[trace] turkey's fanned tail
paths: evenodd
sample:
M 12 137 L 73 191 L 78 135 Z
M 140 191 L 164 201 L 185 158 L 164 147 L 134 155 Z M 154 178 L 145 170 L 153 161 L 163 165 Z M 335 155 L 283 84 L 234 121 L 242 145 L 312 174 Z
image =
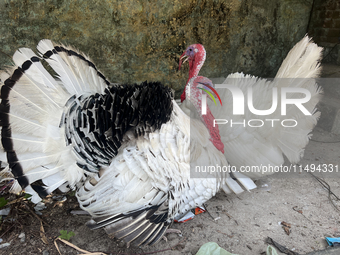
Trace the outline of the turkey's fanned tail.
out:
M 53 143 L 48 143 L 46 133 L 51 132 L 51 127 L 55 121 L 53 118 L 54 114 L 62 111 L 60 94 L 54 96 L 56 90 L 58 85 L 51 75 L 48 74 L 42 66 L 37 56 L 30 49 L 20 49 L 15 54 L 13 58 L 18 67 L 11 69 L 6 72 L 2 73 L 1 78 L 5 79 L 1 89 L 0 119 L 2 128 L 1 133 L 1 141 L 9 167 L 3 171 L 7 172 L 11 171 L 15 178 L 15 182 L 12 186 L 12 192 L 18 192 L 22 189 L 31 190 L 33 194 L 38 194 L 43 197 L 48 194 L 52 190 L 47 187 L 40 188 L 33 184 L 38 180 L 42 180 L 46 177 L 55 175 L 56 171 L 54 165 L 60 153 L 56 147 L 61 144 L 52 139 Z M 60 176 L 55 176 L 55 182 L 60 182 Z M 31 200 L 36 201 L 40 199 L 35 196 Z M 43 169 L 42 164 L 45 165 Z
M 46 60 L 55 71 L 60 81 L 54 78 L 42 65 L 41 60 L 31 49 L 21 48 L 15 52 L 13 59 L 16 66 L 1 72 L 0 76 L 2 84 L 1 89 L 0 117 L 1 133 L 1 143 L 5 153 L 1 153 L 0 161 L 6 161 L 9 165 L 1 174 L 8 176 L 7 172 L 14 176 L 15 180 L 11 191 L 17 193 L 23 189 L 27 192 L 33 194 L 32 201 L 37 202 L 43 197 L 57 188 L 64 189 L 71 188 L 84 177 L 84 171 L 76 165 L 71 146 L 66 146 L 63 130 L 59 128 L 66 102 L 74 95 L 102 93 L 109 82 L 105 78 L 85 55 L 62 45 L 58 46 L 46 39 L 39 42 L 38 48 Z M 43 187 L 38 181 L 43 181 Z
M 297 121 L 297 126 L 293 128 L 281 128 L 281 132 L 276 141 L 277 145 L 287 157 L 291 163 L 298 163 L 304 154 L 304 149 L 308 142 L 311 136 L 310 133 L 317 123 L 321 113 L 317 111 L 316 106 L 320 99 L 323 91 L 321 87 L 316 83 L 315 78 L 319 77 L 321 71 L 320 62 L 321 61 L 323 48 L 318 46 L 307 36 L 306 36 L 292 48 L 283 62 L 274 80 L 274 84 L 278 87 L 305 88 L 311 93 L 311 99 L 302 105 L 313 115 L 309 116 L 304 114 L 294 105 L 288 105 L 286 119 L 293 119 Z M 299 98 L 298 94 L 289 97 Z
M 312 39 L 306 36 L 300 41 L 291 49 L 282 63 L 277 73 L 275 78 L 317 78 L 320 74 L 321 71 L 320 64 L 323 48 L 318 46 L 310 40 Z

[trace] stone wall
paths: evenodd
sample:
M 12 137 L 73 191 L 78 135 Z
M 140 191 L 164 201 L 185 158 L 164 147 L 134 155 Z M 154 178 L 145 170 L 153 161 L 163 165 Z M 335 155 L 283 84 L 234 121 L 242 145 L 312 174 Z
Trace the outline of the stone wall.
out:
M 34 48 L 40 39 L 45 38 L 71 45 L 88 54 L 111 82 L 141 82 L 145 80 L 158 80 L 173 88 L 178 92 L 183 89 L 187 78 L 187 65 L 180 73 L 177 69 L 179 57 L 188 45 L 201 42 L 207 49 L 207 60 L 200 74 L 210 77 L 225 76 L 232 72 L 241 71 L 264 77 L 273 76 L 290 48 L 306 34 L 312 4 L 312 0 L 192 0 L 185 1 L 175 0 L 170 1 L 158 0 L 153 1 L 117 0 L 23 0 L 1 0 L 0 5 L 0 28 L 1 46 L 0 67 L 12 63 L 6 54 L 12 55 L 18 47 L 29 47 Z
M 340 0 L 315 0 L 313 10 L 313 14 L 311 19 L 310 30 L 310 34 L 313 35 L 314 39 L 317 43 L 328 43 L 335 44 L 340 42 Z
M 324 57 L 323 61 L 326 62 L 340 65 L 340 0 L 315 0 L 312 13 L 311 20 L 309 27 L 309 34 L 314 37 L 315 42 L 324 47 Z

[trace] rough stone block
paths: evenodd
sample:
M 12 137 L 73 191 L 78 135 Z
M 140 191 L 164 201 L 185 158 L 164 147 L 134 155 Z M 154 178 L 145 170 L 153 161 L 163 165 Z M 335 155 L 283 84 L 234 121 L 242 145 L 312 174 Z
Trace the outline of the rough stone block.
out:
M 340 19 L 340 10 L 336 10 L 338 11 L 333 11 L 332 15 L 332 19 L 336 20 L 334 19 Z
M 329 19 L 333 17 L 333 9 L 328 9 L 325 13 L 325 19 Z
M 326 37 L 325 41 L 323 42 L 326 42 L 334 44 L 339 42 L 339 37 Z
M 340 66 L 335 65 L 331 64 L 322 64 L 322 78 L 318 79 L 318 83 L 323 89 L 323 93 L 324 95 L 317 107 L 321 113 L 321 116 L 319 120 L 317 125 L 321 128 L 329 132 L 336 134 L 340 134 L 340 73 Z
M 323 24 L 323 28 L 332 28 L 333 26 L 333 20 L 330 18 L 328 18 L 324 20 Z
M 326 16 L 325 11 L 321 10 L 323 11 L 319 11 L 318 15 L 318 19 L 323 20 L 327 17 Z
M 314 34 L 309 33 L 314 39 L 315 41 L 316 37 L 324 36 L 325 34 L 326 29 L 320 28 L 315 28 L 314 30 Z
M 325 3 L 326 9 L 329 10 L 335 10 L 336 8 L 336 1 L 328 0 L 330 1 L 324 1 Z
M 317 107 L 321 114 L 320 118 L 317 125 L 319 127 L 326 131 L 331 132 L 336 134 L 340 134 L 340 123 L 338 120 L 338 114 L 340 117 L 340 109 L 338 109 L 336 103 L 330 103 L 328 98 L 323 98 L 323 100 L 319 103 Z
M 340 19 L 336 20 L 333 20 L 334 24 L 333 23 L 333 27 L 338 28 L 340 28 Z
M 330 28 L 327 34 L 328 37 L 340 37 L 340 28 L 332 28 L 331 30 Z

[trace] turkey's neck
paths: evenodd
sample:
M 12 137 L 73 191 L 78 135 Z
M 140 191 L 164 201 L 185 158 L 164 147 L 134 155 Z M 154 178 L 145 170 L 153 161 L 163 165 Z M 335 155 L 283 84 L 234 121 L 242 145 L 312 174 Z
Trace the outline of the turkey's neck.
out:
M 224 155 L 224 145 L 221 140 L 218 124 L 217 125 L 216 123 L 214 127 L 214 119 L 215 119 L 208 106 L 207 108 L 207 114 L 202 116 L 203 120 L 209 131 L 211 136 L 210 140 L 218 150 L 222 152 Z
M 200 115 L 202 120 L 206 126 L 209 131 L 210 135 L 210 140 L 218 150 L 222 152 L 224 155 L 224 144 L 222 143 L 219 131 L 219 127 L 216 123 L 214 127 L 214 119 L 215 119 L 208 105 L 206 110 L 207 110 L 205 115 Z M 191 97 L 189 97 L 195 100 L 190 100 L 198 112 L 200 112 L 202 108 L 201 91 L 198 89 L 191 89 L 190 91 Z
M 198 74 L 203 64 L 204 63 L 199 64 L 201 63 L 197 63 L 194 61 L 190 61 L 189 64 L 189 77 L 187 83 L 188 83 L 191 78 L 197 76 L 198 76 Z
M 203 65 L 204 61 L 205 60 L 201 60 L 197 63 L 194 61 L 189 61 L 189 77 L 187 81 L 186 85 L 187 87 L 187 85 L 192 77 L 198 76 L 200 70 Z M 186 98 L 186 86 L 181 96 L 181 102 L 183 102 Z

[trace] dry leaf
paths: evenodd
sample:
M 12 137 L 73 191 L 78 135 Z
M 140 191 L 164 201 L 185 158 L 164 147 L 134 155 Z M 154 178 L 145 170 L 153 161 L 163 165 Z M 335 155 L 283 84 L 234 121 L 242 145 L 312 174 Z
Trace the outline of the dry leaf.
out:
M 290 236 L 290 229 L 288 227 L 284 226 L 283 227 L 283 228 L 288 236 L 289 234 Z
M 40 229 L 40 233 L 41 239 L 43 242 L 43 243 L 48 245 L 48 243 L 49 245 L 48 240 L 45 234 L 44 228 L 42 222 L 40 222 L 41 224 Z
M 281 225 L 282 225 L 286 227 L 291 228 L 291 224 L 283 221 L 282 220 Z

